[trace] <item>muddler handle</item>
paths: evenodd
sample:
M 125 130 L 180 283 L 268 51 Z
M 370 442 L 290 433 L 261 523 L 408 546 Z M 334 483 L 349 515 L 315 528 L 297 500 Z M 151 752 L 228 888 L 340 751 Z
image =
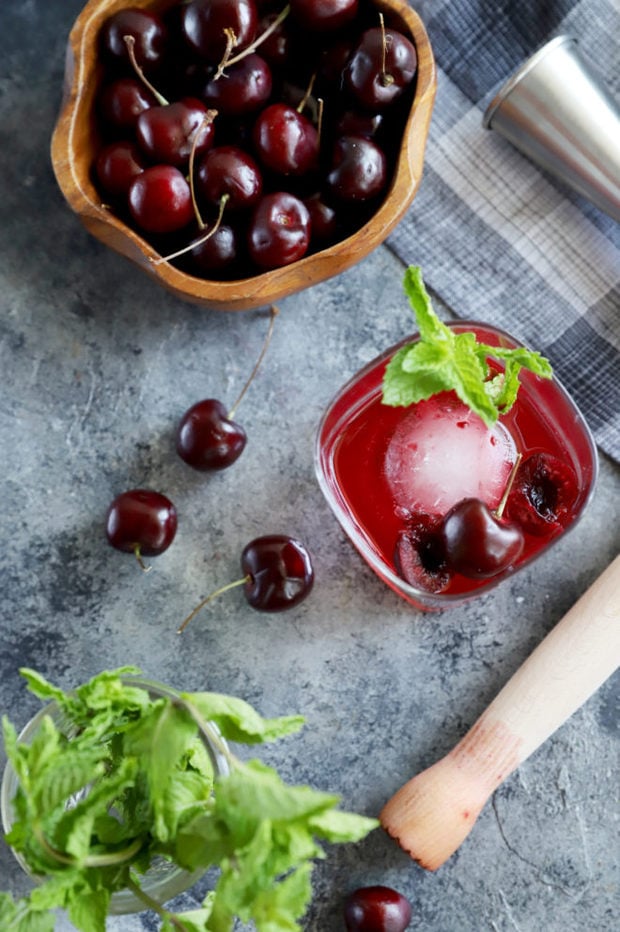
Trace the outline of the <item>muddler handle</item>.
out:
M 515 673 L 465 736 L 448 755 L 404 784 L 386 804 L 379 816 L 383 827 L 420 865 L 430 870 L 436 870 L 451 856 L 469 833 L 479 813 L 495 789 L 596 691 L 620 664 L 620 554 L 550 632 Z

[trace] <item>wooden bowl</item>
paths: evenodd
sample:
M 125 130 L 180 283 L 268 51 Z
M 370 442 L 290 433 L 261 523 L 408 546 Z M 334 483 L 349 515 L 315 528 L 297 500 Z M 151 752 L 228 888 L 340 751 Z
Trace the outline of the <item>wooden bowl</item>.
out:
M 246 310 L 269 305 L 287 296 L 337 275 L 358 262 L 384 241 L 411 205 L 421 180 L 425 147 L 436 88 L 436 76 L 434 58 L 424 25 L 413 9 L 401 0 L 373 0 L 374 5 L 398 28 L 413 40 L 418 55 L 418 69 L 415 92 L 390 186 L 382 204 L 368 222 L 354 234 L 330 247 L 309 255 L 287 266 L 235 281 L 219 281 L 203 279 L 184 272 L 167 263 L 153 264 L 159 255 L 150 244 L 103 205 L 92 179 L 92 168 L 100 141 L 95 125 L 94 102 L 103 72 L 98 53 L 98 34 L 103 23 L 112 13 L 125 6 L 157 8 L 155 0 L 89 0 L 73 25 L 68 40 L 63 101 L 52 139 L 51 154 L 54 172 L 65 199 L 89 231 L 103 243 L 130 259 L 178 297 L 213 309 L 229 311 Z

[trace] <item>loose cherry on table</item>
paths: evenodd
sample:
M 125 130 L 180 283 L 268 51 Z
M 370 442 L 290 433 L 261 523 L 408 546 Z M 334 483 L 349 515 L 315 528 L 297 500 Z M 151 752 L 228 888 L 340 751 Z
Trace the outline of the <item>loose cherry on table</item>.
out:
M 148 570 L 143 561 L 144 556 L 157 556 L 166 551 L 173 541 L 177 530 L 177 513 L 174 505 L 166 496 L 158 492 L 146 489 L 133 489 L 122 493 L 115 498 L 109 507 L 105 523 L 105 530 L 108 541 L 115 549 L 134 554 L 142 570 Z
M 356 889 L 347 897 L 344 908 L 344 916 L 347 932 L 405 932 L 410 922 L 412 913 L 411 906 L 406 897 L 392 888 L 382 885 L 375 885 Z
M 181 419 L 177 430 L 176 445 L 177 453 L 189 465 L 198 471 L 210 471 L 228 468 L 237 460 L 245 448 L 248 436 L 242 426 L 234 421 L 235 412 L 256 374 L 264 357 L 272 335 L 278 308 L 273 304 L 270 310 L 270 324 L 261 352 L 250 375 L 231 409 L 227 409 L 219 400 L 211 398 L 200 401 L 187 410 Z
M 253 539 L 244 547 L 241 557 L 242 577 L 216 589 L 200 602 L 185 619 L 177 630 L 180 635 L 187 626 L 206 605 L 226 591 L 242 586 L 246 600 L 256 610 L 266 612 L 280 612 L 293 607 L 303 600 L 311 591 L 314 580 L 314 572 L 310 555 L 303 543 L 286 535 L 268 535 Z

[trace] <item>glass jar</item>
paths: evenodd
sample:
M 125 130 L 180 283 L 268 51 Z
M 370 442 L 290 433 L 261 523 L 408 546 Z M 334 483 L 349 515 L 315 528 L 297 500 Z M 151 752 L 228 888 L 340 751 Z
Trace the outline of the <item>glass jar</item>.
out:
M 162 904 L 185 891 L 198 881 L 204 872 L 200 870 L 192 872 L 185 870 L 163 857 L 154 859 L 150 868 L 141 878 L 141 888 L 150 898 Z M 210 757 L 215 777 L 228 775 L 230 768 L 226 754 L 227 744 L 214 723 L 206 722 L 204 731 L 199 731 Z M 9 761 L 5 768 L 0 789 L 0 813 L 4 833 L 9 833 L 15 819 L 13 800 L 18 788 L 18 776 Z M 146 905 L 130 889 L 118 891 L 112 894 L 109 910 L 111 916 L 145 911 Z M 19 735 L 19 742 L 30 743 L 36 734 L 44 717 L 49 715 L 57 725 L 61 721 L 62 713 L 54 702 L 44 707 L 28 722 Z M 146 690 L 152 698 L 176 698 L 181 694 L 172 688 L 140 677 L 130 676 L 121 679 L 129 685 Z M 35 883 L 42 882 L 44 878 L 32 874 L 25 860 L 19 852 L 13 851 L 16 860 Z M 79 795 L 87 793 L 85 788 L 72 801 L 77 802 Z

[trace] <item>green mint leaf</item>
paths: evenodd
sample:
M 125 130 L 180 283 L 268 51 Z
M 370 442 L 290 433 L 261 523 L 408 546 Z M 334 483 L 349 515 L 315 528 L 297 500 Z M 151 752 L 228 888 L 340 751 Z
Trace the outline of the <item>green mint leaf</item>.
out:
M 55 918 L 53 914 L 47 911 L 43 912 L 36 909 L 25 899 L 21 899 L 14 902 L 10 894 L 0 892 L 0 928 L 5 932 L 53 932 L 55 924 Z
M 62 816 L 56 818 L 51 840 L 57 848 L 81 861 L 85 860 L 89 853 L 94 823 L 98 814 L 107 812 L 123 792 L 135 783 L 138 768 L 135 759 L 129 757 L 122 760 L 114 771 L 106 775 L 104 779 L 96 779 L 89 788 L 88 793 L 72 808 L 63 811 Z
M 106 917 L 108 913 L 110 898 L 110 892 L 102 888 L 92 889 L 86 888 L 71 896 L 67 905 L 67 912 L 73 924 L 82 932 L 106 932 Z
M 22 676 L 26 679 L 29 690 L 40 699 L 44 701 L 62 701 L 66 695 L 62 690 L 48 682 L 41 674 L 29 668 L 23 667 L 19 671 Z
M 364 838 L 373 830 L 379 827 L 380 822 L 376 819 L 338 810 L 327 810 L 311 818 L 310 825 L 313 831 L 320 837 L 332 843 L 355 842 Z
M 202 692 L 200 693 L 182 693 L 180 698 L 190 703 L 198 710 L 202 719 L 216 723 L 224 737 L 231 741 L 249 744 L 272 741 L 298 731 L 306 720 L 300 715 L 286 716 L 268 719 L 261 716 L 252 706 L 238 698 L 216 693 Z
M 262 891 L 257 897 L 253 909 L 253 917 L 257 932 L 296 932 L 300 927 L 297 921 L 303 916 L 312 893 L 311 884 L 312 864 L 306 863 L 287 875 L 279 884 Z
M 421 268 L 417 266 L 409 266 L 405 272 L 403 284 L 403 288 L 413 310 L 421 337 L 424 342 L 439 344 L 443 341 L 450 342 L 454 336 L 452 331 L 438 318 L 433 309 L 431 299 L 424 285 Z
M 209 932 L 210 928 L 209 923 L 212 908 L 209 904 L 200 909 L 186 911 L 179 913 L 172 914 L 172 919 L 175 919 L 182 924 L 186 932 Z M 171 920 L 166 917 L 161 928 L 161 932 L 178 932 L 178 926 L 175 927 Z
M 415 315 L 419 333 L 419 340 L 398 350 L 386 367 L 383 380 L 383 403 L 392 406 L 407 406 L 427 399 L 443 391 L 452 391 L 491 428 L 498 418 L 510 410 L 516 399 L 520 384 L 519 373 L 523 367 L 543 378 L 552 378 L 552 369 L 548 361 L 538 353 L 523 347 L 511 349 L 479 343 L 473 333 L 457 333 L 445 325 L 434 312 L 430 297 L 424 285 L 420 268 L 411 266 L 407 269 L 404 278 L 404 289 Z M 490 377 L 489 359 L 504 362 L 504 373 Z
M 160 841 L 167 842 L 175 831 L 178 819 L 178 813 L 172 804 L 173 799 L 168 790 L 182 768 L 182 761 L 189 752 L 196 739 L 196 724 L 186 709 L 167 701 L 160 701 L 125 737 L 124 747 L 125 753 L 139 759 L 141 769 L 148 783 L 153 814 L 152 834 Z

